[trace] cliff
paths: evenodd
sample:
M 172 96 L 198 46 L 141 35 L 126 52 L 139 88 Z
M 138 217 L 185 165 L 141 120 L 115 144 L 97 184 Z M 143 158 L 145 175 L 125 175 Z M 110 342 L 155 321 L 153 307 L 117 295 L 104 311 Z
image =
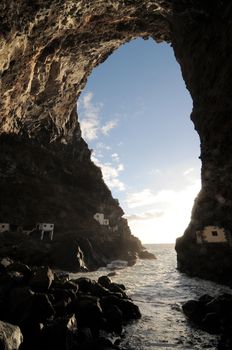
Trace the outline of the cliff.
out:
M 0 5 L 0 71 L 1 77 L 0 100 L 0 191 L 0 222 L 31 222 L 50 221 L 56 223 L 58 240 L 72 242 L 77 237 L 85 238 L 93 245 L 97 242 L 111 242 L 113 236 L 99 230 L 92 218 L 93 213 L 102 208 L 113 221 L 117 219 L 122 225 L 121 232 L 113 241 L 120 239 L 124 248 L 130 241 L 130 254 L 141 250 L 140 244 L 132 237 L 125 221 L 121 219 L 122 211 L 103 182 L 101 172 L 90 160 L 90 151 L 82 139 L 76 111 L 76 102 L 93 68 L 104 61 L 119 46 L 137 37 L 152 38 L 157 42 L 166 41 L 171 43 L 182 70 L 184 80 L 193 100 L 192 120 L 201 140 L 202 180 L 202 190 L 195 203 L 189 228 L 177 245 L 179 269 L 194 273 L 199 249 L 195 236 L 197 230 L 207 225 L 217 225 L 231 229 L 232 192 L 231 181 L 232 165 L 230 158 L 232 144 L 230 140 L 231 120 L 231 81 L 232 71 L 229 59 L 231 51 L 231 3 L 225 0 L 214 2 L 207 1 L 165 0 L 81 1 L 65 0 L 8 1 L 3 0 Z M 202 261 L 201 276 L 206 271 L 204 265 L 211 253 L 201 253 Z M 221 256 L 216 255 L 218 265 L 225 266 Z M 225 262 L 229 272 L 232 268 L 231 263 Z M 91 243 L 88 239 L 95 236 Z

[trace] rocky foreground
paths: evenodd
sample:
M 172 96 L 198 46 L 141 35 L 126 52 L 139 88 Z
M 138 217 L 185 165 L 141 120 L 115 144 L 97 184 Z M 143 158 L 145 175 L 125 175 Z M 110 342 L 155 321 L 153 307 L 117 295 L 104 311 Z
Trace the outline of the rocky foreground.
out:
M 119 345 L 124 325 L 133 320 L 139 319 L 141 315 L 139 309 L 126 294 L 124 285 L 111 282 L 110 278 L 106 276 L 100 277 L 97 282 L 85 277 L 71 280 L 66 275 L 56 273 L 46 266 L 33 268 L 21 263 L 14 262 L 8 258 L 0 260 L 0 348 L 11 350 L 44 350 L 48 349 L 65 350 L 79 349 L 84 350 L 100 350 L 121 349 Z M 114 334 L 114 343 L 109 339 L 108 334 Z
M 228 350 L 232 349 L 232 295 L 227 293 L 214 297 L 207 294 L 203 295 L 197 300 L 189 300 L 182 306 L 184 314 L 188 317 L 190 321 L 201 329 L 211 334 L 215 334 L 219 336 L 218 350 Z

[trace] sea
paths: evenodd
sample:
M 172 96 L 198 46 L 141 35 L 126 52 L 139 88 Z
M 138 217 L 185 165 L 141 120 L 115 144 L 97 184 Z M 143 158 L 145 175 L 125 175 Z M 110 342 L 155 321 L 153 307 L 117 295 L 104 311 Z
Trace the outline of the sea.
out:
M 174 248 L 174 244 L 154 244 L 145 246 L 149 251 L 155 254 L 157 259 L 153 260 L 139 260 L 134 266 L 116 270 L 116 275 L 111 278 L 113 282 L 123 283 L 126 287 L 127 293 L 139 307 L 142 314 L 142 318 L 132 323 L 126 327 L 121 344 L 122 347 L 133 350 L 145 350 L 158 349 L 163 350 L 178 349 L 182 350 L 187 349 L 217 349 L 217 345 L 218 337 L 202 331 L 188 321 L 182 311 L 182 304 L 191 299 L 196 299 L 205 293 L 215 296 L 225 292 L 232 294 L 232 290 L 228 287 L 209 281 L 189 277 L 185 274 L 179 272 L 176 267 L 176 253 Z M 85 276 L 95 279 L 110 272 L 107 268 L 101 268 L 100 270 L 85 274 Z

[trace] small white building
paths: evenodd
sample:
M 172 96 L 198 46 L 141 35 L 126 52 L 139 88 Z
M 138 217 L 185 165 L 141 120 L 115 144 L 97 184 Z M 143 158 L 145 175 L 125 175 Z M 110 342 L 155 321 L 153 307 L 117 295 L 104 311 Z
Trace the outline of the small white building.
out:
M 54 224 L 52 223 L 37 223 L 36 227 L 41 233 L 40 239 L 42 240 L 46 237 L 45 236 L 49 238 L 52 242 L 53 238 L 54 230 Z
M 104 214 L 102 213 L 97 213 L 93 216 L 96 221 L 101 225 L 105 226 L 109 226 L 109 220 L 104 218 Z
M 0 223 L 0 233 L 6 232 L 10 231 L 10 224 L 8 223 Z
M 226 235 L 225 229 L 217 226 L 207 226 L 201 231 L 197 231 L 196 234 L 196 239 L 198 244 L 207 243 L 227 243 L 228 241 Z

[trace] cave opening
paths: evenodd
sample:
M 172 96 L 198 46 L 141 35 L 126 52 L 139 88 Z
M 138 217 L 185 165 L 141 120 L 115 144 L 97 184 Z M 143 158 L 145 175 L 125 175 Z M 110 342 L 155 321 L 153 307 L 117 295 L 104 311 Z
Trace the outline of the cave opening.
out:
M 82 135 L 92 150 L 92 161 L 102 169 L 104 179 L 114 197 L 118 198 L 128 220 L 133 234 L 139 237 L 143 243 L 174 243 L 175 239 L 183 233 L 189 222 L 194 199 L 200 189 L 200 181 L 199 138 L 193 127 L 190 117 L 192 106 L 192 99 L 184 83 L 179 66 L 174 56 L 171 46 L 166 43 L 157 44 L 152 39 L 146 40 L 138 38 L 123 45 L 110 56 L 105 62 L 94 69 L 78 101 L 77 108 L 82 131 Z

